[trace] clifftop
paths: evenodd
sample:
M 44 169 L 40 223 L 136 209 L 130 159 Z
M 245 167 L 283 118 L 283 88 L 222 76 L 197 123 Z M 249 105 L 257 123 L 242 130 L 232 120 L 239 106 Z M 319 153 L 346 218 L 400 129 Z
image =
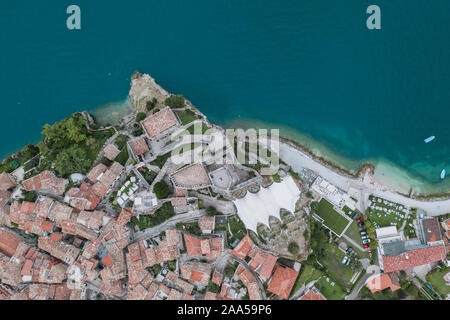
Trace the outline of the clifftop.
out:
M 152 101 L 155 97 L 156 101 L 155 108 L 160 109 L 165 107 L 164 103 L 165 99 L 169 97 L 171 94 L 155 82 L 157 81 L 148 74 L 142 74 L 136 71 L 131 78 L 131 88 L 129 94 L 129 96 L 133 106 L 140 112 L 146 112 L 147 101 L 148 102 Z

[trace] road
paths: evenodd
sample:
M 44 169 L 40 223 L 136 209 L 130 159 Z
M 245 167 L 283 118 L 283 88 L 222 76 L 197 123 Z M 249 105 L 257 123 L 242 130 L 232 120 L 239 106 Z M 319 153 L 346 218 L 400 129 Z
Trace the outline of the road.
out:
M 132 238 L 135 242 L 140 239 L 148 239 L 158 235 L 162 232 L 166 230 L 176 228 L 176 223 L 182 223 L 191 222 L 195 221 L 205 214 L 205 208 L 200 210 L 195 210 L 182 214 L 177 215 L 167 220 L 161 224 L 152 228 L 148 228 L 142 231 L 136 232 L 132 231 Z
M 393 189 L 380 184 L 369 176 L 358 178 L 352 178 L 322 164 L 318 161 L 312 158 L 301 150 L 289 143 L 280 142 L 280 158 L 296 171 L 306 168 L 316 172 L 325 179 L 336 186 L 347 192 L 351 188 L 358 190 L 361 194 L 361 198 L 365 210 L 367 199 L 369 194 L 411 207 L 420 208 L 427 212 L 431 216 L 437 216 L 450 213 L 450 199 L 422 201 L 407 197 L 398 193 Z
M 366 249 L 365 249 L 359 244 L 351 238 L 344 234 L 343 233 L 342 237 L 352 244 L 352 245 L 360 250 L 360 251 L 365 252 L 366 252 Z

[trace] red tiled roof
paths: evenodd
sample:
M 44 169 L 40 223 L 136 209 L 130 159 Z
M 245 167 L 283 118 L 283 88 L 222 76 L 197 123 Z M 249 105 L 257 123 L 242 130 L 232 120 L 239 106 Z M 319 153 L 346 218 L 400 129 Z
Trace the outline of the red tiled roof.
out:
M 446 251 L 443 245 L 434 246 L 411 250 L 409 250 L 405 253 L 395 256 L 391 256 L 387 257 L 383 256 L 383 268 L 385 273 L 413 268 L 419 266 L 438 261 L 444 259 L 446 255 Z
M 190 280 L 197 282 L 201 282 L 203 277 L 203 273 L 201 271 L 193 270 L 192 270 L 190 278 Z
M 434 242 L 442 240 L 439 223 L 437 219 L 438 218 L 426 218 L 421 220 L 421 221 L 423 228 L 425 238 L 427 242 Z
M 315 292 L 314 290 L 310 289 L 301 297 L 300 301 L 301 300 L 326 300 L 322 294 L 319 293 L 321 292 Z
M 267 290 L 285 299 L 289 299 L 289 295 L 294 285 L 299 273 L 292 269 L 287 267 L 277 266 L 277 267 L 268 287 Z
M 188 256 L 202 255 L 201 248 L 201 240 L 195 237 L 188 235 L 190 234 L 183 233 L 184 238 L 187 252 Z
M 1 252 L 10 257 L 13 256 L 16 251 L 17 248 L 21 242 L 21 240 L 14 234 L 10 232 L 5 229 L 0 229 L 0 252 Z
M 249 237 L 247 233 L 230 253 L 240 258 L 245 259 L 248 253 L 253 246 L 254 244 L 250 237 Z
M 113 263 L 111 255 L 108 252 L 107 256 L 106 254 L 102 260 L 102 263 L 106 266 L 108 267 L 112 265 Z
M 269 279 L 272 273 L 274 267 L 277 260 L 277 257 L 273 256 L 272 254 L 268 254 L 259 272 L 260 275 L 265 279 Z
M 112 144 L 108 144 L 104 149 L 104 155 L 107 159 L 112 160 L 113 160 L 117 157 L 120 152 L 120 151 L 116 146 Z
M 131 142 L 131 146 L 135 154 L 139 156 L 149 151 L 149 148 L 145 138 L 141 138 Z
M 170 108 L 171 107 L 167 107 L 141 121 L 141 123 L 147 135 L 150 139 L 168 129 L 178 124 L 178 121 L 174 113 Z
M 387 288 L 391 288 L 392 293 L 393 292 L 401 288 L 398 282 L 398 279 L 394 278 L 395 276 L 391 274 L 382 274 L 384 275 L 379 275 L 370 279 L 369 280 L 366 284 L 367 288 L 373 293 L 380 291 L 381 291 Z

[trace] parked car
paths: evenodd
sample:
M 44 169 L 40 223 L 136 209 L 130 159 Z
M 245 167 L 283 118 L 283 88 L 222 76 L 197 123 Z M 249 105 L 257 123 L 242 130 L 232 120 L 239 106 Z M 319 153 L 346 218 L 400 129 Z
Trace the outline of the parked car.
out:
M 363 217 L 358 217 L 360 218 L 356 219 L 356 222 L 359 223 L 364 221 Z
M 361 236 L 366 235 L 367 235 L 367 232 L 364 230 L 360 232 L 360 234 Z
M 359 214 L 357 211 L 353 216 L 352 218 L 354 221 L 357 217 L 358 219 Z
M 346 262 L 350 259 L 346 256 L 344 256 L 344 258 L 342 260 L 342 264 L 346 264 Z
M 353 249 L 354 248 L 350 247 L 346 250 L 346 254 L 350 254 L 353 250 Z
M 348 266 L 350 264 L 351 260 L 351 258 L 348 258 L 345 264 L 346 265 Z
M 364 236 L 361 236 L 361 239 L 365 240 L 363 239 L 369 239 L 369 236 L 367 235 L 362 235 Z
M 363 245 L 365 249 L 369 248 L 369 244 L 367 243 L 365 244 L 363 244 Z
M 364 239 L 363 242 L 363 244 L 369 244 L 370 243 L 370 239 Z

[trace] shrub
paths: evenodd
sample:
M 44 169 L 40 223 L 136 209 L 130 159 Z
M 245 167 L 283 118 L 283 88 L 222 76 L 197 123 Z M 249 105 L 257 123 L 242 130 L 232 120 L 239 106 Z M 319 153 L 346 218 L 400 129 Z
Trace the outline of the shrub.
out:
M 136 122 L 139 122 L 145 119 L 146 118 L 146 114 L 142 112 L 139 112 L 136 117 Z
M 179 95 L 172 95 L 168 98 L 165 100 L 165 104 L 170 107 L 173 108 L 180 108 L 184 107 L 184 105 L 185 99 L 183 95 L 177 94 Z
M 216 215 L 217 213 L 216 209 L 212 206 L 211 206 L 207 208 L 206 211 L 206 215 L 210 217 L 212 217 Z
M 154 192 L 158 199 L 162 199 L 167 198 L 167 197 L 169 194 L 169 188 L 167 184 L 162 180 L 161 180 L 154 185 Z

